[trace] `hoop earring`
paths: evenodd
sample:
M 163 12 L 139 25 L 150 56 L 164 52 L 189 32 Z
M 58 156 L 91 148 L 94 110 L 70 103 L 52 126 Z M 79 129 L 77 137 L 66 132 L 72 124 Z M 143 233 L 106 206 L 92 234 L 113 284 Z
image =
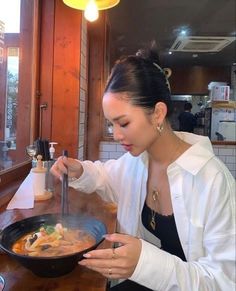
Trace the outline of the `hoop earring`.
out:
M 159 134 L 160 136 L 164 128 L 163 124 L 161 124 L 156 127 L 156 128 Z

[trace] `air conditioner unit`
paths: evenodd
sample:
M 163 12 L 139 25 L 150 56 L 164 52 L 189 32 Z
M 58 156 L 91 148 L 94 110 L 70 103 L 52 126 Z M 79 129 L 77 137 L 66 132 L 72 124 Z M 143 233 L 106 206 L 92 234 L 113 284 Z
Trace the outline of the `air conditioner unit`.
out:
M 224 37 L 202 36 L 179 36 L 175 41 L 170 49 L 170 51 L 184 52 L 196 52 L 194 53 L 203 52 L 218 52 L 233 42 L 236 38 L 234 37 Z

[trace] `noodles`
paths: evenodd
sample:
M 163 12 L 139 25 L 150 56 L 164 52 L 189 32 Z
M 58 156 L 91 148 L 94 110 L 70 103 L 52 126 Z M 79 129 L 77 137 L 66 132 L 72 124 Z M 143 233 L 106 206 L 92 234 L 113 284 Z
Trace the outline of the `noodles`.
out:
M 44 225 L 37 231 L 32 232 L 25 235 L 19 239 L 14 243 L 12 248 L 13 252 L 23 255 L 34 256 L 46 257 L 57 256 L 61 256 L 70 254 L 81 251 L 90 247 L 96 243 L 95 238 L 88 234 L 82 231 L 77 229 L 73 229 L 65 228 L 59 223 L 54 226 L 50 225 Z

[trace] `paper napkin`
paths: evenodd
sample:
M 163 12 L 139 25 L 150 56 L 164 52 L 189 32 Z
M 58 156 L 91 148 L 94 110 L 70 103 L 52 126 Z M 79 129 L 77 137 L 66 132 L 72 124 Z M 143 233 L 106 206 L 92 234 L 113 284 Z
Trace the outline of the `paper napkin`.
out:
M 15 209 L 30 209 L 34 207 L 34 197 L 32 175 L 30 172 L 28 175 L 22 183 L 13 197 L 7 206 L 6 210 Z

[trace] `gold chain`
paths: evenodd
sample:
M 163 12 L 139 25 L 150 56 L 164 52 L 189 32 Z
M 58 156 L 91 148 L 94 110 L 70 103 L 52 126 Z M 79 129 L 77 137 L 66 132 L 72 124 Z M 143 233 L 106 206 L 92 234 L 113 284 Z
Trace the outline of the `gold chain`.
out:
M 182 140 L 178 138 L 176 147 L 170 159 L 170 163 L 172 163 L 175 159 L 176 155 L 177 157 L 179 153 L 182 145 Z M 156 213 L 152 208 L 151 211 L 151 218 L 150 225 L 153 230 L 157 229 L 156 228 L 156 223 L 155 219 L 156 217 Z M 152 192 L 152 198 L 156 207 L 157 198 L 158 200 L 159 192 L 155 189 L 153 189 Z
M 152 209 L 151 208 L 151 212 L 152 218 L 151 216 L 150 226 L 151 226 L 154 231 L 156 227 L 156 220 L 155 222 L 156 212 Z M 157 190 L 153 190 L 152 193 L 152 198 L 155 203 L 156 203 L 156 201 L 158 198 L 159 192 Z

